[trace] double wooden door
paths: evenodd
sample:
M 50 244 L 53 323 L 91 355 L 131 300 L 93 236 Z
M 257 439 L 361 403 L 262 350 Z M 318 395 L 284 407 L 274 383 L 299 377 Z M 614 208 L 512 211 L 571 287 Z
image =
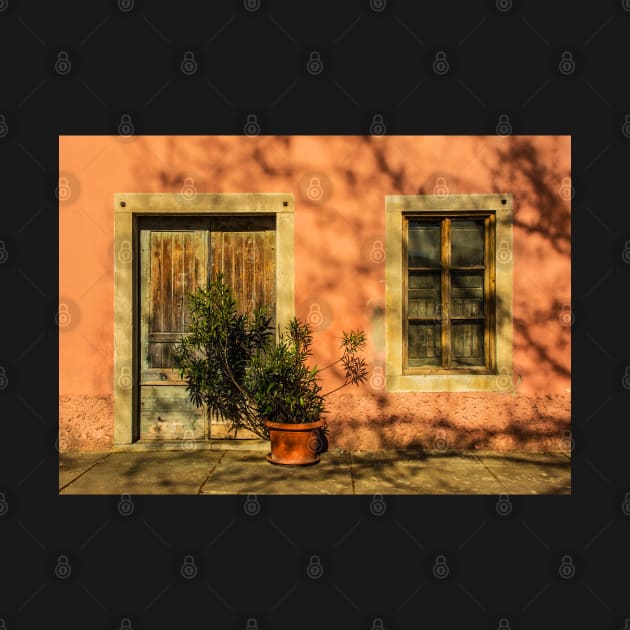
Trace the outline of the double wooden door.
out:
M 225 423 L 220 416 L 211 417 L 204 407 L 197 408 L 189 400 L 185 381 L 181 380 L 173 359 L 173 348 L 187 328 L 190 315 L 187 295 L 221 272 L 232 289 L 242 312 L 249 312 L 257 306 L 268 305 L 272 307 L 272 324 L 275 329 L 275 228 L 273 216 L 231 216 L 182 217 L 178 216 L 143 217 L 138 226 L 140 253 L 139 276 L 139 415 L 140 440 L 202 440 L 212 438 L 247 437 L 253 436 L 228 434 Z

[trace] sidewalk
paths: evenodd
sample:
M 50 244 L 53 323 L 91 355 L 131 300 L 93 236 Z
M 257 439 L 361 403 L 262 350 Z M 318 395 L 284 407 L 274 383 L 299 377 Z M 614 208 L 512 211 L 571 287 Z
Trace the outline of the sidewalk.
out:
M 571 494 L 571 464 L 569 453 L 482 452 L 478 451 L 453 453 L 406 451 L 330 451 L 322 454 L 320 463 L 313 466 L 297 468 L 270 465 L 265 458 L 269 443 L 260 442 L 228 450 L 215 446 L 190 450 L 152 450 L 146 447 L 95 453 L 60 453 L 59 482 L 60 494 L 207 494 L 478 494 L 494 495 L 545 494 Z

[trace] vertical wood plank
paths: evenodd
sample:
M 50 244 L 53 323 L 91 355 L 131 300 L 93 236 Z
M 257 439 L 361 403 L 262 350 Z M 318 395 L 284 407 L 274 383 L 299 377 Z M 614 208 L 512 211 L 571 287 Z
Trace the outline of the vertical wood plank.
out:
M 230 287 L 233 287 L 234 271 L 234 252 L 232 235 L 228 232 L 222 232 L 223 245 L 222 249 L 223 265 L 223 272 L 225 275 L 225 280 Z
M 253 278 L 253 293 L 256 306 L 262 306 L 265 304 L 264 281 L 264 253 L 265 249 L 264 236 L 264 232 L 256 232 L 253 237 L 254 247 Z
M 195 250 L 196 236 L 197 232 L 193 230 L 184 241 L 183 262 L 184 273 L 183 280 L 182 326 L 182 330 L 186 330 L 190 320 L 190 314 L 189 293 L 194 291 L 196 281 L 195 272 Z
M 264 303 L 271 306 L 271 312 L 270 314 L 272 318 L 271 325 L 276 326 L 276 320 L 275 305 L 276 301 L 275 297 L 275 231 L 268 230 L 263 232 L 264 246 L 263 280 L 264 288 Z
M 178 231 L 172 233 L 172 266 L 173 272 L 172 276 L 173 280 L 172 323 L 172 332 L 183 332 L 183 309 L 184 287 L 184 238 L 189 233 L 182 231 Z
M 442 275 L 441 291 L 442 323 L 441 337 L 442 357 L 442 367 L 449 369 L 451 364 L 450 315 L 450 307 L 449 309 L 450 296 L 450 219 L 446 218 L 441 223 L 441 253 Z
M 489 289 L 489 315 L 486 321 L 489 328 L 489 350 L 488 365 L 491 370 L 496 370 L 496 311 L 497 307 L 496 292 L 496 214 L 491 214 L 489 218 L 489 254 L 487 263 L 489 279 L 488 285 Z
M 171 313 L 172 311 L 172 267 L 171 256 L 172 236 L 172 232 L 161 232 L 162 256 L 161 260 L 162 282 L 162 290 L 161 301 L 159 305 L 162 315 L 162 323 L 160 331 L 167 332 L 172 331 Z
M 403 260 L 402 264 L 403 268 L 402 279 L 402 319 L 402 328 L 403 332 L 402 341 L 403 371 L 409 367 L 409 336 L 408 305 L 409 286 L 408 275 L 408 241 L 409 221 L 406 217 L 401 217 L 402 225 L 402 254 Z
M 210 264 L 211 270 L 210 277 L 215 280 L 219 273 L 225 273 L 224 264 L 224 259 L 223 236 L 223 232 L 220 232 L 212 230 L 210 234 Z
M 148 344 L 149 327 L 151 316 L 151 235 L 149 230 L 140 230 L 140 302 L 139 306 L 140 328 L 140 368 L 141 372 L 150 367 L 150 350 Z
M 242 288 L 243 296 L 243 307 L 246 312 L 252 312 L 255 306 L 254 285 L 254 278 L 256 273 L 253 249 L 254 247 L 254 232 L 245 232 L 243 235 L 243 252 L 242 250 L 243 260 Z
M 231 287 L 235 298 L 237 302 L 237 308 L 242 313 L 246 311 L 245 299 L 243 288 L 243 276 L 244 272 L 243 263 L 243 233 L 239 232 L 232 232 L 228 234 L 231 241 L 233 265 L 233 273 Z
M 150 272 L 151 292 L 151 296 L 149 328 L 149 333 L 163 331 L 164 327 L 163 300 L 162 257 L 162 233 L 158 231 L 151 231 L 151 268 Z M 151 367 L 162 367 L 161 345 L 149 343 L 149 352 L 151 363 Z
M 489 247 L 490 217 L 484 218 L 484 276 L 483 299 L 484 303 L 483 312 L 484 319 L 483 336 L 483 341 L 484 363 L 489 369 L 490 365 L 489 359 L 490 353 L 490 327 L 489 323 L 490 293 L 489 255 Z

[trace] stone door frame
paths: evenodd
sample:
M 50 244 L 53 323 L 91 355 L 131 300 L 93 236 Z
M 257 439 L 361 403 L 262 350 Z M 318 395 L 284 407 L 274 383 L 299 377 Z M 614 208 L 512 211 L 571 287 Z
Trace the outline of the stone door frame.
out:
M 294 196 L 290 193 L 198 193 L 191 195 L 180 193 L 115 193 L 114 198 L 114 434 L 114 445 L 131 444 L 139 438 L 137 411 L 137 389 L 139 338 L 138 312 L 139 308 L 139 267 L 138 216 L 175 216 L 250 215 L 262 214 L 275 216 L 276 254 L 276 321 L 282 328 L 295 314 L 294 287 Z

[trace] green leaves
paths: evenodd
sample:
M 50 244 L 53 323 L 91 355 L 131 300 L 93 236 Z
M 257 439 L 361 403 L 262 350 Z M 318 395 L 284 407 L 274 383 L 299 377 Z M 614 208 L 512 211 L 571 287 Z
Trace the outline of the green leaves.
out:
M 263 420 L 290 423 L 316 422 L 325 412 L 325 397 L 318 382 L 320 370 L 317 366 L 309 367 L 306 362 L 311 353 L 312 335 L 310 326 L 294 317 L 282 332 L 279 327 L 277 343 L 269 327 L 271 320 L 269 307 L 260 307 L 247 315 L 239 312 L 237 303 L 220 273 L 206 288 L 200 288 L 190 295 L 191 314 L 188 330 L 176 346 L 174 357 L 181 376 L 187 383 L 187 392 L 196 406 L 204 405 L 227 420 L 231 429 L 246 428 L 263 438 L 269 437 Z M 364 349 L 366 339 L 364 331 L 343 332 L 341 347 L 344 355 L 334 363 L 342 362 L 346 380 L 342 386 L 363 382 L 368 375 L 365 360 L 357 356 L 357 352 Z
M 239 313 L 237 303 L 221 273 L 205 287 L 201 287 L 189 296 L 191 310 L 188 330 L 174 349 L 174 359 L 182 377 L 187 383 L 187 390 L 191 400 L 196 406 L 206 405 L 210 411 L 218 413 L 227 420 L 231 428 L 246 428 L 263 438 L 268 437 L 267 429 L 252 408 L 252 402 L 244 387 L 245 373 L 254 354 L 268 347 L 270 340 L 268 309 L 260 308 L 250 315 Z

